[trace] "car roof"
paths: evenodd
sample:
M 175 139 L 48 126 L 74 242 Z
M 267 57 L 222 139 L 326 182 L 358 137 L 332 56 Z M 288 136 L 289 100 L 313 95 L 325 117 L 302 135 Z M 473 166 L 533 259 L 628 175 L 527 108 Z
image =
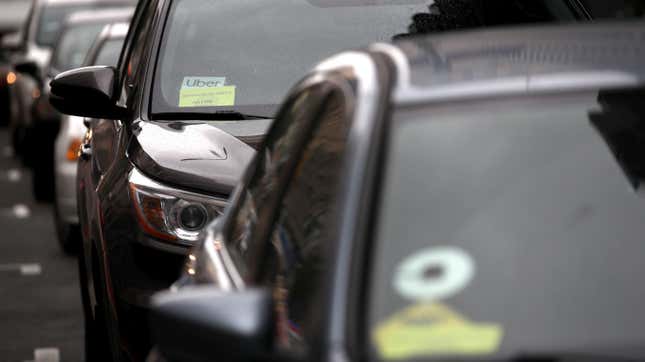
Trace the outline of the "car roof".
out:
M 118 21 L 130 19 L 134 12 L 134 7 L 127 7 L 106 8 L 102 9 L 78 11 L 71 14 L 65 19 L 65 27 L 67 27 L 85 23 L 104 22 L 112 20 Z
M 100 35 L 108 39 L 116 39 L 125 38 L 127 34 L 129 27 L 129 23 L 123 22 L 115 23 L 106 25 Z
M 395 43 L 395 47 L 382 44 L 373 47 L 377 50 L 385 50 L 396 61 L 398 77 L 395 93 L 395 100 L 402 103 L 445 98 L 461 98 L 468 94 L 473 96 L 490 94 L 497 90 L 513 93 L 518 93 L 549 88 L 560 89 L 571 87 L 579 88 L 598 81 L 638 84 L 645 84 L 645 20 L 624 22 L 594 23 L 507 28 L 449 33 L 438 35 L 412 38 Z

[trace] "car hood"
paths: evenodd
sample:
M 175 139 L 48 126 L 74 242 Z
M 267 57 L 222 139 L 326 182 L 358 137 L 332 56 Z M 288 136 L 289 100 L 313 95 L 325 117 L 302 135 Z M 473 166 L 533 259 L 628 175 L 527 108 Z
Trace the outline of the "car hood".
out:
M 142 121 L 133 124 L 134 137 L 128 148 L 128 154 L 133 163 L 145 174 L 161 183 L 208 194 L 227 197 L 238 181 L 271 123 L 267 118 L 259 120 L 229 121 L 207 121 L 154 122 Z

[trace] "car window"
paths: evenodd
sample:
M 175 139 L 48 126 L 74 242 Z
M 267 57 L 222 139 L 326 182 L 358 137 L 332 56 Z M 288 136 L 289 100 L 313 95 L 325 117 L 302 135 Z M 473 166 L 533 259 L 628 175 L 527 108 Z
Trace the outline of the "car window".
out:
M 277 307 L 278 340 L 279 346 L 303 353 L 320 331 L 324 309 L 323 300 L 326 278 L 331 266 L 330 253 L 335 246 L 334 229 L 338 191 L 340 185 L 348 132 L 350 124 L 344 97 L 341 92 L 337 92 L 324 104 L 323 110 L 316 123 L 316 128 L 300 156 L 294 172 L 287 185 L 286 191 L 278 207 L 279 215 L 273 227 L 271 242 L 272 249 L 270 265 L 265 268 L 265 280 L 269 275 L 274 286 Z
M 103 65 L 116 66 L 117 61 L 123 45 L 123 39 L 111 39 L 104 42 L 99 50 L 94 64 L 99 65 Z
M 643 350 L 631 347 L 645 344 L 641 275 L 645 267 L 645 199 L 642 192 L 644 174 L 642 91 L 636 95 L 616 94 L 613 98 L 593 92 L 579 94 L 454 103 L 444 106 L 422 106 L 395 110 L 390 130 L 375 232 L 367 313 L 370 346 L 374 360 L 511 360 L 542 356 L 602 356 L 601 360 L 643 360 Z
M 118 64 L 120 76 L 121 88 L 120 98 L 118 103 L 123 106 L 128 106 L 127 102 L 132 102 L 133 100 L 129 93 L 134 85 L 135 76 L 141 64 L 146 64 L 142 61 L 144 58 L 143 52 L 147 45 L 145 41 L 150 34 L 155 12 L 157 1 L 146 1 L 138 4 L 126 37 L 125 43 L 120 55 Z
M 91 23 L 72 27 L 63 33 L 57 45 L 51 66 L 56 72 L 61 72 L 81 66 L 93 42 L 105 25 L 101 23 Z
M 42 10 L 38 23 L 35 40 L 38 45 L 53 48 L 57 38 L 67 16 L 75 12 L 85 10 L 96 8 L 114 7 L 119 5 L 118 3 L 110 2 L 105 3 L 97 2 L 89 2 L 87 3 L 69 5 L 61 5 L 45 6 Z M 123 4 L 127 4 L 125 0 Z
M 248 181 L 236 194 L 233 205 L 237 205 L 232 214 L 232 223 L 226 232 L 229 252 L 243 278 L 249 283 L 253 281 L 262 262 L 265 241 L 274 218 L 276 204 L 280 198 L 280 194 L 286 180 L 294 166 L 294 154 L 301 146 L 307 131 L 311 126 L 313 116 L 326 92 L 317 85 L 303 91 L 287 104 L 281 111 L 266 137 L 265 144 L 258 152 L 252 164 L 248 169 L 252 173 L 247 177 Z

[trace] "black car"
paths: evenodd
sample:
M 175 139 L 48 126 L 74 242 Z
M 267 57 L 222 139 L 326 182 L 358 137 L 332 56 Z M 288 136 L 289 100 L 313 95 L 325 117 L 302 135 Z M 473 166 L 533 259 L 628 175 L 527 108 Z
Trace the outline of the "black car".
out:
M 150 357 L 173 361 L 364 361 L 368 360 L 499 361 L 638 361 L 645 359 L 642 304 L 645 200 L 643 196 L 645 151 L 645 22 L 471 31 L 370 46 L 367 50 L 342 53 L 323 62 L 291 91 L 222 217 L 206 229 L 204 242 L 188 256 L 183 277 L 168 291 L 155 296 L 151 330 L 155 331 L 160 353 Z

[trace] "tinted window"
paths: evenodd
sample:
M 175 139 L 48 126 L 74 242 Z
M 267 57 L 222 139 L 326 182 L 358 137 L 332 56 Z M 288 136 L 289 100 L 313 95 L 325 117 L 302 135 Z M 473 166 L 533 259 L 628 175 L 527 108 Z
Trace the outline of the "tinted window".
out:
M 645 199 L 639 186 L 645 181 L 642 93 L 603 95 L 600 103 L 596 94 L 472 103 L 399 110 L 394 114 L 384 175 L 379 216 L 377 220 L 368 319 L 373 351 L 380 359 L 429 359 L 456 356 L 471 360 L 526 355 L 548 356 L 562 354 L 604 356 L 609 361 L 613 355 L 645 359 L 642 304 L 645 288 L 640 281 L 645 265 Z
M 81 25 L 70 28 L 62 34 L 60 40 L 57 44 L 54 57 L 51 65 L 56 71 L 60 72 L 79 67 L 82 65 L 87 53 L 96 37 L 103 28 L 104 24 L 99 23 L 97 24 L 89 24 Z
M 421 0 L 383 1 L 361 0 L 344 1 L 328 0 L 279 0 L 268 3 L 260 0 L 244 1 L 178 0 L 173 2 L 163 40 L 153 100 L 153 112 L 201 111 L 210 112 L 217 109 L 234 109 L 254 114 L 271 115 L 289 88 L 317 62 L 342 50 L 381 41 L 389 41 L 396 34 L 406 31 L 413 15 L 418 12 L 427 11 L 429 1 Z M 194 88 L 211 88 L 204 91 Z
M 94 63 L 98 65 L 105 65 L 116 66 L 123 44 L 123 39 L 112 39 L 104 42 L 99 51 L 97 55 L 96 61 Z
M 273 228 L 272 246 L 274 250 L 275 260 L 271 271 L 267 271 L 267 275 L 275 275 L 273 282 L 276 288 L 277 306 L 284 306 L 278 309 L 278 342 L 284 347 L 304 350 L 320 331 L 322 318 L 325 310 L 322 298 L 327 274 L 330 268 L 331 262 L 329 255 L 335 244 L 333 227 L 336 206 L 349 124 L 347 120 L 344 99 L 340 93 L 336 93 L 325 105 L 323 113 L 318 121 L 316 129 L 301 155 L 280 206 L 280 214 Z

